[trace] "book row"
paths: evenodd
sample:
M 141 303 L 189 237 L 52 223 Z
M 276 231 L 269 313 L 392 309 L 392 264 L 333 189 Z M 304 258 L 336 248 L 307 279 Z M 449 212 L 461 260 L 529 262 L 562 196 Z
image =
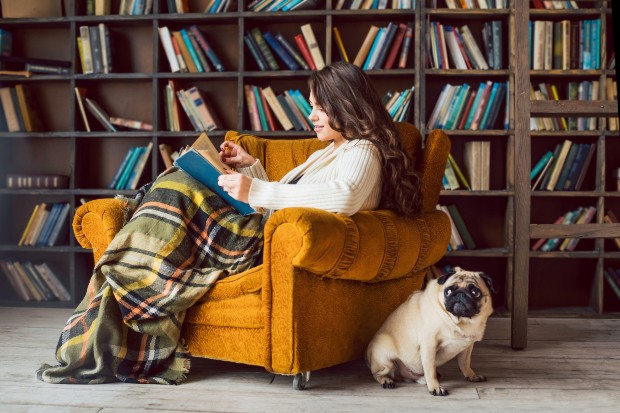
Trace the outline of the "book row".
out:
M 530 86 L 530 95 L 532 100 L 557 100 L 561 99 L 576 100 L 617 100 L 617 81 L 611 78 L 606 78 L 603 89 L 601 89 L 599 80 L 576 82 L 568 82 L 566 93 L 561 94 L 555 84 L 543 83 L 539 83 L 536 89 L 532 83 Z M 530 119 L 530 130 L 539 131 L 569 130 L 574 131 L 578 131 L 597 130 L 597 127 L 601 127 L 600 120 L 603 118 L 591 117 L 534 117 Z M 607 118 L 607 129 L 611 131 L 617 131 L 619 127 L 618 117 Z
M 205 92 L 193 86 L 188 89 L 182 89 L 177 82 L 173 80 L 169 80 L 164 90 L 164 95 L 165 103 L 164 108 L 165 112 L 166 126 L 169 131 L 180 131 L 184 130 L 186 124 L 185 119 L 189 120 L 190 126 L 196 131 L 209 131 L 223 128 L 222 123 L 217 115 L 213 105 Z M 181 116 L 184 112 L 186 117 Z
M 508 0 L 445 0 L 446 6 L 450 9 L 477 9 L 485 9 L 496 8 L 498 9 L 507 8 Z M 430 0 L 431 7 L 436 8 L 437 6 L 437 0 Z
M 136 146 L 129 149 L 121 162 L 108 186 L 109 189 L 126 190 L 131 190 L 136 189 L 138 183 L 142 175 L 148 160 L 149 160 L 153 143 L 149 142 L 147 146 Z
M 276 95 L 271 87 L 263 87 L 252 85 L 245 85 L 244 88 L 251 129 L 255 131 L 286 130 L 304 130 L 309 131 L 314 129 L 309 117 L 312 110 L 307 100 L 298 89 L 290 89 Z
M 259 68 L 264 71 L 271 70 L 281 70 L 281 64 L 290 70 L 321 70 L 325 65 L 325 61 L 319 47 L 313 30 L 311 24 L 305 24 L 300 27 L 301 32 L 294 36 L 294 40 L 295 46 L 280 33 L 263 32 L 257 27 L 250 29 L 244 36 L 244 42 Z
M 619 300 L 620 300 L 620 268 L 615 269 L 611 266 L 607 267 L 609 268 L 604 269 L 604 277 Z
M 466 70 L 471 69 L 485 70 L 490 69 L 502 69 L 504 65 L 502 47 L 503 30 L 501 21 L 483 22 L 482 32 L 485 54 L 481 50 L 468 26 L 464 25 L 460 27 L 445 25 L 439 22 L 430 22 L 429 33 L 426 46 L 430 52 L 427 56 L 427 66 L 436 69 L 448 69 L 453 68 Z
M 320 1 L 321 0 L 253 0 L 246 6 L 247 10 L 257 12 L 272 12 L 281 11 L 279 12 L 294 11 L 316 9 Z
M 536 189 L 550 191 L 558 190 L 561 191 L 577 191 L 581 189 L 586 173 L 596 150 L 596 143 L 587 143 L 579 144 L 566 139 L 562 143 L 558 143 L 553 151 L 547 151 L 540 157 L 532 169 L 530 175 L 531 185 L 532 191 Z
M 532 0 L 532 7 L 536 9 L 540 9 L 559 10 L 565 9 L 569 10 L 574 9 L 579 9 L 577 1 L 567 1 L 569 0 L 561 1 L 550 1 L 536 0 Z
M 447 83 L 443 86 L 437 101 L 427 123 L 428 129 L 436 129 L 481 130 L 492 129 L 503 106 L 504 117 L 502 124 L 504 129 L 509 129 L 509 103 L 508 82 L 498 82 L 486 81 L 479 84 L 477 89 L 466 83 L 462 85 L 454 85 Z
M 449 218 L 451 226 L 451 231 L 450 240 L 447 251 L 454 251 L 467 249 L 470 250 L 477 248 L 469 230 L 466 225 L 459 210 L 455 204 L 453 204 L 446 206 L 437 204 L 436 209 L 443 211 Z
M 34 264 L 28 261 L 24 262 L 4 260 L 0 262 L 0 268 L 17 296 L 24 301 L 70 301 L 71 297 L 68 291 L 58 277 L 46 263 Z
M 170 30 L 167 26 L 158 27 L 159 38 L 170 66 L 171 72 L 185 72 L 196 73 L 209 72 L 214 70 L 221 72 L 225 70 L 224 66 L 205 36 L 195 24 L 187 28 L 183 28 L 179 30 Z
M 83 74 L 108 74 L 113 72 L 113 58 L 111 38 L 108 27 L 103 22 L 95 26 L 80 26 L 77 38 L 77 44 L 80 61 Z M 68 74 L 70 69 L 59 68 L 58 74 Z
M 337 0 L 335 8 L 337 10 L 368 10 L 397 9 L 415 9 L 416 4 L 416 0 Z
M 575 69 L 591 70 L 601 68 L 601 19 L 591 20 L 563 20 L 558 22 L 541 20 L 531 21 L 529 25 L 530 49 L 530 67 L 534 70 L 545 70 L 560 69 L 564 70 Z
M 12 173 L 6 175 L 6 189 L 65 189 L 69 187 L 69 176 L 56 174 L 10 174 Z
M 371 25 L 353 61 L 354 64 L 366 70 L 380 69 L 405 68 L 406 66 L 412 39 L 413 27 L 413 23 L 398 23 L 388 22 L 387 26 L 383 26 Z M 337 49 L 344 61 L 348 61 L 347 55 L 339 35 L 335 36 Z
M 61 235 L 70 210 L 70 204 L 66 203 L 44 203 L 36 204 L 25 227 L 18 243 L 19 246 L 31 246 L 48 247 L 56 245 Z
M 398 122 L 411 121 L 412 119 L 412 103 L 414 90 L 414 86 L 402 91 L 389 90 L 383 97 L 382 100 L 388 112 L 394 121 Z
M 121 15 L 130 15 L 134 16 L 139 15 L 147 15 L 152 13 L 153 5 L 153 0 L 120 0 L 120 3 L 114 2 L 115 9 L 112 8 L 113 2 L 112 0 L 86 0 L 85 3 L 86 8 L 85 12 L 87 16 L 104 15 L 116 14 Z
M 445 190 L 454 190 L 464 188 L 468 190 L 490 190 L 490 141 L 469 141 L 464 143 L 463 150 L 463 156 L 464 172 L 459 166 L 453 156 L 449 154 L 448 159 L 442 180 L 442 185 Z
M 87 89 L 82 87 L 75 87 L 74 90 L 78 106 L 84 126 L 85 130 L 91 132 L 91 123 L 87 114 L 88 112 L 106 131 L 113 132 L 117 132 L 119 127 L 127 129 L 136 130 L 152 131 L 154 126 L 142 121 L 111 116 L 93 99 L 87 97 Z
M 23 84 L 17 84 L 14 86 L 8 86 L 0 87 L 0 132 L 31 132 L 40 131 L 42 127 L 39 119 L 36 115 L 32 105 L 32 101 L 29 95 L 28 90 Z
M 544 252 L 555 251 L 574 251 L 581 238 L 539 238 L 532 244 L 531 251 L 537 251 L 539 250 Z M 597 209 L 593 206 L 582 207 L 569 211 L 568 211 L 557 218 L 553 223 L 566 225 L 571 224 L 588 224 L 595 218 Z

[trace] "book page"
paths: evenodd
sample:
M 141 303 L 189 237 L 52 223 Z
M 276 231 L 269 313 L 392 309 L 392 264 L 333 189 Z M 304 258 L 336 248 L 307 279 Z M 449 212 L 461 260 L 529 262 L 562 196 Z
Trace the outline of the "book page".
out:
M 206 133 L 202 133 L 194 143 L 192 147 L 213 165 L 217 169 L 222 173 L 225 173 L 226 170 L 233 170 L 230 167 L 222 162 L 219 155 L 219 152 L 210 139 Z

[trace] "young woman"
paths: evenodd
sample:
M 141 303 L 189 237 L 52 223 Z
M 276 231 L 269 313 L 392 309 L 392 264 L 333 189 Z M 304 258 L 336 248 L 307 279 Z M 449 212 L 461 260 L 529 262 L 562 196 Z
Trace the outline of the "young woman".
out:
M 309 82 L 311 111 L 310 119 L 319 140 L 332 142 L 325 148 L 311 155 L 306 162 L 291 171 L 279 182 L 268 182 L 263 165 L 237 145 L 225 141 L 221 148 L 222 160 L 240 171 L 219 177 L 219 184 L 234 198 L 248 202 L 262 213 L 245 216 L 239 214 L 218 196 L 174 166 L 158 177 L 139 198 L 137 208 L 128 210 L 129 220 L 114 238 L 95 267 L 85 296 L 63 329 L 56 351 L 57 366 L 43 365 L 37 372 L 38 379 L 52 383 L 101 383 L 114 381 L 177 384 L 184 380 L 189 369 L 189 355 L 182 342 L 181 331 L 186 309 L 195 304 L 218 279 L 247 270 L 261 262 L 264 220 L 272 211 L 288 207 L 314 207 L 337 213 L 351 215 L 361 210 L 388 208 L 406 216 L 415 215 L 420 209 L 419 182 L 404 151 L 392 121 L 364 72 L 352 64 L 334 63 L 311 75 Z

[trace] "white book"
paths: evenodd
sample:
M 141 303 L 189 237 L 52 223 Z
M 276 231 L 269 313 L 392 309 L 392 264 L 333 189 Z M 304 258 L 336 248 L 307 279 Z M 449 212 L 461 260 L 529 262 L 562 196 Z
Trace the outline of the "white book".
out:
M 306 24 L 301 26 L 302 35 L 306 41 L 312 57 L 316 66 L 317 70 L 319 70 L 325 67 L 325 62 L 315 36 L 312 28 L 310 24 Z
M 464 46 L 469 50 L 479 69 L 488 71 L 489 67 L 486 61 L 468 26 L 464 24 L 460 29 L 461 34 L 463 38 Z
M 171 72 L 175 73 L 180 71 L 180 67 L 178 62 L 176 56 L 172 43 L 170 31 L 165 25 L 164 27 L 158 27 L 159 37 L 163 47 L 171 69 Z
M 444 36 L 449 51 L 456 68 L 459 69 L 467 69 L 467 66 L 455 36 L 454 28 L 447 26 L 444 30 Z
M 454 87 L 449 84 L 445 84 L 443 87 L 441 92 L 429 119 L 427 123 L 427 129 L 434 129 L 439 115 L 439 112 L 445 101 L 450 90 Z

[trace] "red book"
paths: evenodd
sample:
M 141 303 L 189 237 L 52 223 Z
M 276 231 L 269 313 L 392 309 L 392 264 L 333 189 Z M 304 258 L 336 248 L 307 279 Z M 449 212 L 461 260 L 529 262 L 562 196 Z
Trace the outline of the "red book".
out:
M 403 42 L 402 47 L 400 52 L 398 68 L 405 68 L 406 66 L 409 51 L 412 40 L 413 34 L 413 25 L 414 24 L 410 23 L 407 25 L 407 29 L 405 33 Z
M 259 88 L 262 104 L 264 108 L 268 123 L 271 131 L 273 131 L 277 130 L 276 123 L 274 119 L 273 113 L 272 113 L 268 103 L 264 95 L 262 86 L 261 88 L 260 86 Z
M 534 0 L 532 1 L 534 8 L 539 9 L 543 9 L 545 8 L 543 2 L 542 4 L 542 0 Z
M 479 104 L 474 115 L 470 129 L 473 130 L 478 130 L 479 125 L 485 109 L 493 86 L 493 82 L 487 81 L 484 89 L 480 98 Z
M 459 129 L 461 130 L 463 129 L 474 101 L 477 94 L 477 90 L 471 90 L 468 97 L 467 98 L 467 102 L 465 103 L 465 107 L 461 115 L 459 123 L 456 125 L 455 129 Z
M 294 38 L 297 45 L 304 59 L 312 71 L 317 69 L 306 42 L 302 34 L 297 34 Z
M 453 31 L 453 35 L 454 35 L 462 55 L 468 68 L 469 69 L 473 69 L 473 67 L 467 54 L 464 47 L 460 33 L 458 30 L 458 28 L 454 27 Z
M 401 45 L 404 38 L 405 32 L 407 28 L 406 24 L 400 23 L 396 34 L 390 50 L 385 62 L 384 69 L 390 69 L 392 68 L 398 54 Z
M 438 47 L 441 57 L 441 69 L 448 69 L 448 59 L 446 47 L 444 30 L 442 25 L 438 23 L 437 25 L 438 39 Z

